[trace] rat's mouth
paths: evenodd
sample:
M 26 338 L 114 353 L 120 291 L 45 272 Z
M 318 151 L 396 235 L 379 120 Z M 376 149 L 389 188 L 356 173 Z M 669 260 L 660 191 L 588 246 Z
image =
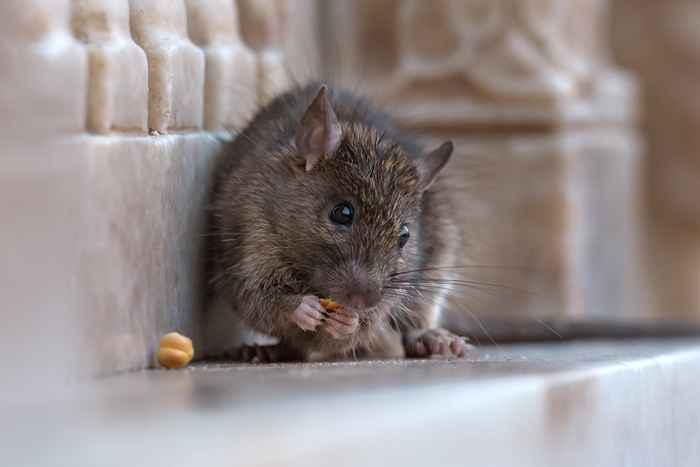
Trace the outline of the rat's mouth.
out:
M 372 306 L 360 307 L 347 305 L 346 303 L 339 301 L 334 301 L 340 308 L 349 311 L 357 313 L 360 315 L 369 315 L 375 313 L 380 306 L 381 302 Z M 332 309 L 327 311 L 333 311 Z
M 319 299 L 322 306 L 327 312 L 331 313 L 337 311 L 342 311 L 344 310 L 354 312 L 360 314 L 364 314 L 371 313 L 376 306 L 368 307 L 360 307 L 352 306 L 344 301 L 338 300 L 334 298 L 329 294 L 324 294 L 315 294 Z
M 305 294 L 312 294 L 320 299 L 327 309 L 329 304 L 332 310 L 336 306 L 346 310 L 355 312 L 359 314 L 370 314 L 381 305 L 385 298 L 381 289 L 367 290 L 358 290 L 353 287 L 348 287 L 348 284 L 331 284 L 327 286 L 310 284 Z

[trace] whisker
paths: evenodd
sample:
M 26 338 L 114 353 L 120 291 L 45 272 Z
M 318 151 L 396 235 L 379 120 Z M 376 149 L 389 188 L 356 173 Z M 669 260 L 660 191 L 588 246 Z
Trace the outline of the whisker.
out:
M 551 332 L 560 339 L 564 339 L 564 337 L 553 328 L 544 321 L 536 317 L 530 317 L 534 320 L 543 326 L 548 330 Z
M 392 283 L 406 285 L 432 285 L 436 284 L 445 285 L 457 285 L 475 288 L 479 288 L 479 286 L 486 288 L 487 287 L 505 289 L 515 292 L 532 295 L 536 294 L 536 292 L 507 285 L 489 282 L 485 282 L 472 280 L 446 279 L 426 278 L 403 281 L 398 281 L 392 280 Z
M 538 272 L 535 270 L 521 266 L 509 266 L 487 265 L 458 265 L 456 266 L 426 267 L 392 273 L 389 277 L 395 277 L 414 273 L 434 271 L 448 271 L 464 269 L 492 269 L 513 270 L 529 272 Z
M 478 317 L 477 315 L 467 308 L 465 306 L 464 309 L 473 319 L 477 324 L 481 330 L 487 337 L 491 343 L 495 346 L 500 349 L 500 347 L 493 337 L 488 331 L 483 323 Z

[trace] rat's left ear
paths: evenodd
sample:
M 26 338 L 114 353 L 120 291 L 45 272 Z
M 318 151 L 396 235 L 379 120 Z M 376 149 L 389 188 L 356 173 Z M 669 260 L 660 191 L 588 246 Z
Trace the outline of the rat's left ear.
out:
M 441 145 L 441 146 L 419 159 L 418 163 L 419 181 L 419 191 L 426 191 L 433 183 L 437 177 L 438 174 L 447 163 L 448 162 L 453 151 L 453 144 L 451 141 L 447 141 Z
M 331 104 L 327 96 L 327 85 L 322 85 L 314 99 L 305 112 L 296 133 L 295 142 L 298 151 L 306 160 L 305 168 L 308 173 L 320 160 L 336 150 L 341 140 L 341 128 Z

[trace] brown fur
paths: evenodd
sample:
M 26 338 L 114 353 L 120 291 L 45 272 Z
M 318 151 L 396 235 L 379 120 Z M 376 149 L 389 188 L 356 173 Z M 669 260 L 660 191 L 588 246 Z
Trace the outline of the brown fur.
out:
M 392 274 L 421 268 L 450 266 L 459 241 L 449 201 L 438 184 L 421 193 L 418 161 L 422 155 L 419 146 L 393 127 L 390 120 L 367 102 L 342 91 L 332 90 L 330 99 L 342 129 L 342 137 L 337 151 L 307 172 L 304 159 L 295 146 L 294 135 L 304 112 L 319 89 L 318 83 L 291 91 L 273 100 L 225 150 L 218 169 L 213 198 L 211 225 L 211 282 L 214 294 L 227 302 L 245 325 L 259 332 L 281 338 L 283 345 L 299 358 L 306 359 L 314 352 L 330 358 L 353 354 L 378 357 L 403 355 L 399 333 L 436 326 L 435 295 L 422 296 L 405 284 L 392 284 Z M 360 328 L 350 339 L 337 340 L 321 332 L 304 332 L 289 321 L 288 316 L 306 294 L 335 298 L 342 295 L 353 278 L 353 268 L 363 268 L 369 281 L 382 289 L 380 304 L 360 314 Z M 342 229 L 328 221 L 328 211 L 342 200 L 351 201 L 355 207 L 355 220 L 350 229 Z M 411 238 L 403 250 L 396 247 L 402 222 L 409 225 Z M 424 271 L 403 275 L 401 281 L 423 276 Z M 440 277 L 445 271 L 437 269 L 429 277 Z

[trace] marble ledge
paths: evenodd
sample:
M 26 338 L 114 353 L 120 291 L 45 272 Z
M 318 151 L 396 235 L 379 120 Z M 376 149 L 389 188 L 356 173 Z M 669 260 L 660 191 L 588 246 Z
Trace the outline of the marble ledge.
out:
M 465 361 L 397 361 L 265 366 L 201 364 L 183 371 L 147 371 L 124 374 L 93 383 L 58 401 L 41 399 L 32 404 L 3 410 L 14 428 L 0 440 L 2 458 L 14 465 L 169 465 L 305 465 L 360 465 L 451 466 L 476 465 L 505 466 L 696 466 L 700 460 L 697 425 L 700 418 L 700 400 L 696 394 L 700 378 L 700 340 L 634 341 L 545 344 L 484 347 Z

